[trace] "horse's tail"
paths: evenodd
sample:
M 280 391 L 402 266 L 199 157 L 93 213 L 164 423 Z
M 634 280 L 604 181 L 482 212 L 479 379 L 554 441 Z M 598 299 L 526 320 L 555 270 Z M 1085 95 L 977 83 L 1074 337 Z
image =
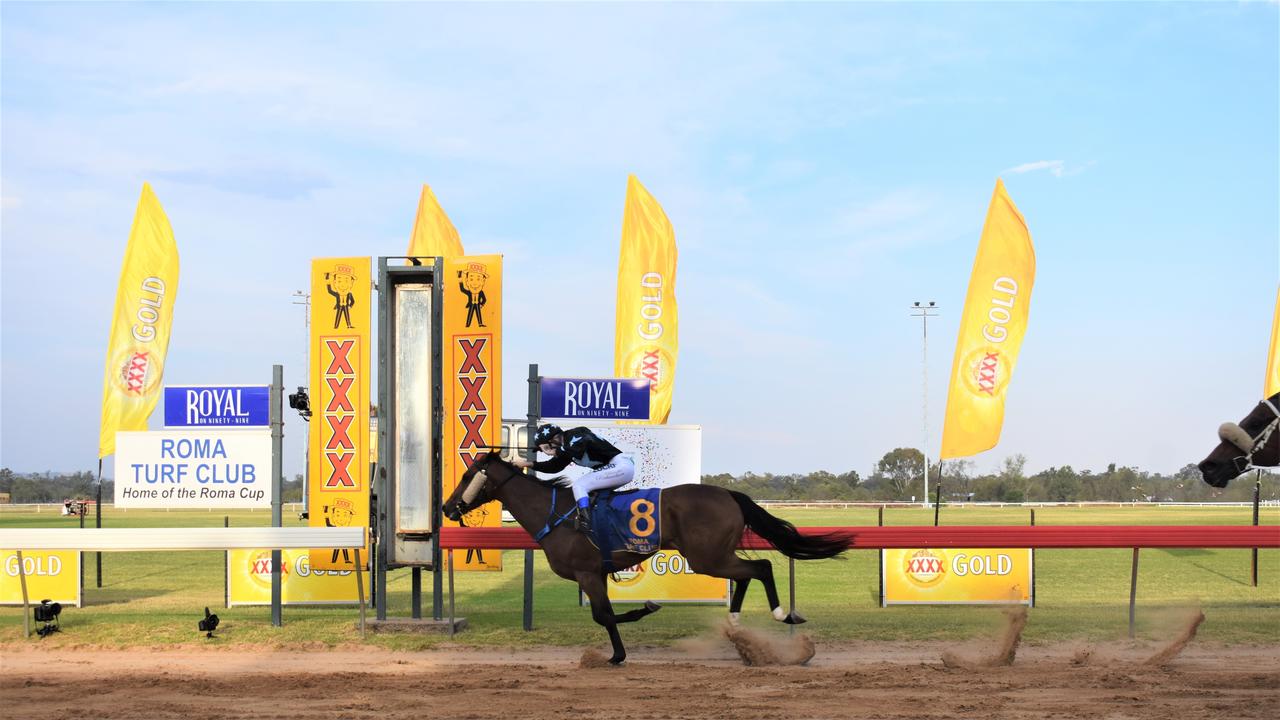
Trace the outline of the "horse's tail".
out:
M 800 560 L 822 559 L 835 557 L 851 547 L 852 539 L 833 534 L 808 536 L 800 534 L 792 523 L 772 515 L 743 493 L 729 490 L 730 494 L 741 509 L 746 525 L 776 549 L 788 557 Z

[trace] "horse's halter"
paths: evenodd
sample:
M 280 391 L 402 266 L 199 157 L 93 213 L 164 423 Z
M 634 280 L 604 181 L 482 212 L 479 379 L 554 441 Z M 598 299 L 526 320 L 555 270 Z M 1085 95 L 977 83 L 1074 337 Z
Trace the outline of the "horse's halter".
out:
M 1253 462 L 1254 455 L 1266 445 L 1272 434 L 1280 425 L 1280 410 L 1268 398 L 1259 403 L 1264 405 L 1272 412 L 1273 418 L 1255 435 L 1251 436 L 1235 423 L 1225 423 L 1219 431 L 1220 439 L 1232 444 L 1245 454 L 1231 458 L 1232 464 L 1238 475 L 1254 467 Z M 1247 447 L 1243 440 L 1248 439 Z
M 500 481 L 492 488 L 488 488 L 488 480 L 486 472 L 482 469 L 478 469 L 457 501 L 458 512 L 465 514 L 475 507 L 484 504 L 493 500 L 493 493 L 513 477 L 514 473 Z M 488 465 L 488 459 L 484 463 Z M 479 499 L 483 495 L 483 500 Z

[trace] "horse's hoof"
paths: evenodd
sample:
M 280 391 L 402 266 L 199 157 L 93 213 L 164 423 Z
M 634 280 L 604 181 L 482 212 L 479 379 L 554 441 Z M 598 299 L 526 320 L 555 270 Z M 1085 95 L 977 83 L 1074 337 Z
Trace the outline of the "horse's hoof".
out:
M 657 612 L 663 607 L 659 604 L 649 600 L 646 600 L 644 604 L 644 609 L 651 613 Z
M 792 610 L 783 621 L 785 624 L 792 625 L 796 625 L 805 623 L 806 619 L 798 613 Z
M 620 657 L 616 656 L 608 660 L 609 664 L 616 667 L 621 666 L 625 664 L 625 656 Z

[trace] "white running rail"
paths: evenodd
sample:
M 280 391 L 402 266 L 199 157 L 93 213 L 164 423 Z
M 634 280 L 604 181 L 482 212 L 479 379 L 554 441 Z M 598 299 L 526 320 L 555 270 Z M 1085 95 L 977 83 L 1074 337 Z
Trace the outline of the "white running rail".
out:
M 301 527 L 282 528 L 268 527 L 209 528 L 44 528 L 0 529 L 0 550 L 144 551 L 326 548 L 363 548 L 365 544 L 365 528 Z

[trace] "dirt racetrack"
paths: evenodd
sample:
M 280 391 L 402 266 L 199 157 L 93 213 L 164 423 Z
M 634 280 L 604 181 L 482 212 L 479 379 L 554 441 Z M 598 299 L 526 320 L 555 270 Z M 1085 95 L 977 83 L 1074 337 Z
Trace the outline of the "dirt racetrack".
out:
M 807 718 L 1151 718 L 1184 720 L 1280 717 L 1280 647 L 1192 645 L 1165 666 L 1143 664 L 1159 647 L 1143 644 L 1023 646 L 1012 665 L 977 669 L 946 668 L 939 658 L 945 652 L 981 651 L 937 642 L 819 644 L 816 657 L 806 666 L 746 667 L 724 638 L 705 638 L 666 648 L 633 648 L 626 667 L 579 668 L 582 649 L 554 648 L 510 651 L 461 649 L 403 652 L 364 647 L 329 650 L 273 652 L 244 647 L 167 650 L 40 649 L 38 645 L 0 646 L 0 717 L 33 720 L 77 717 L 206 719 L 223 718 L 502 718 L 509 720 L 586 717 L 613 720 L 680 718 L 768 719 Z

